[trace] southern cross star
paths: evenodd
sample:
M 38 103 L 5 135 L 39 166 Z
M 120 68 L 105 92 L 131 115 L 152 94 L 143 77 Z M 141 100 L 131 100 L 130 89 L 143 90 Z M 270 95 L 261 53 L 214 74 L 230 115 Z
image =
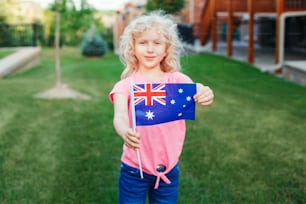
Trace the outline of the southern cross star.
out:
M 149 110 L 148 112 L 147 110 L 145 117 L 147 117 L 148 120 L 153 120 L 153 117 L 155 117 L 154 112 L 152 112 Z

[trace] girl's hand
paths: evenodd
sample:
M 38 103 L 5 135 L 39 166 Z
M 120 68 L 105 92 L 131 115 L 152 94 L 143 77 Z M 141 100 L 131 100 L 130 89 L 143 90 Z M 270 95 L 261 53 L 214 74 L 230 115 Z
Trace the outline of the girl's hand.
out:
M 202 84 L 198 83 L 196 84 L 197 88 L 197 92 L 194 96 L 194 99 L 196 103 L 200 103 L 199 104 L 204 106 L 209 105 L 213 103 L 214 95 L 212 90 L 207 86 L 203 86 Z
M 134 150 L 139 148 L 140 146 L 140 137 L 139 133 L 135 132 L 131 129 L 128 129 L 128 130 L 123 137 L 124 142 L 127 147 L 134 149 Z

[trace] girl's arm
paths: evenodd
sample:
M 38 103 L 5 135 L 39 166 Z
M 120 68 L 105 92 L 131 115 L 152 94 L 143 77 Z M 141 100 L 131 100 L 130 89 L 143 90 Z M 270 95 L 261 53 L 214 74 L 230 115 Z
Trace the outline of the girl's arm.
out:
M 140 137 L 138 133 L 133 131 L 131 127 L 130 129 L 129 123 L 128 110 L 128 100 L 126 96 L 122 94 L 114 94 L 113 99 L 114 97 L 114 119 L 113 121 L 114 127 L 118 135 L 122 138 L 124 142 L 127 147 L 135 149 L 139 148 L 140 142 Z
M 201 83 L 197 83 L 196 85 L 197 89 L 197 93 L 194 96 L 195 102 L 199 103 L 199 104 L 204 106 L 212 104 L 214 97 L 213 91 L 210 88 L 210 87 L 202 85 Z

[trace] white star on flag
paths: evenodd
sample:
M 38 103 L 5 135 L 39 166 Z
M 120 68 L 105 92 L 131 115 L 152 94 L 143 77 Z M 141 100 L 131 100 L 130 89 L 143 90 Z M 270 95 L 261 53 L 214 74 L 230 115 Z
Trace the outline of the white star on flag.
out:
M 153 120 L 153 117 L 155 117 L 154 112 L 152 112 L 149 110 L 148 112 L 147 110 L 145 117 L 147 117 L 148 120 Z

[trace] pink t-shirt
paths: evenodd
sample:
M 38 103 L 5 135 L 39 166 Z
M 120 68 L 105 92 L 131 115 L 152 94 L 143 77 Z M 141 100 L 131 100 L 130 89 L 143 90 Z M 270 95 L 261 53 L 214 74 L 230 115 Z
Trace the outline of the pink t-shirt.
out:
M 185 120 L 176 121 L 160 124 L 149 126 L 137 126 L 136 131 L 139 132 L 141 139 L 140 147 L 139 149 L 141 158 L 142 170 L 149 174 L 157 176 L 156 187 L 157 189 L 160 179 L 163 179 L 166 183 L 170 183 L 169 179 L 165 176 L 177 163 L 181 154 L 185 137 Z M 109 95 L 110 100 L 113 104 L 113 94 L 122 94 L 128 97 L 130 126 L 132 128 L 132 118 L 130 98 L 130 84 L 132 79 L 134 84 L 154 83 L 139 73 L 137 72 L 131 76 L 116 83 Z M 171 72 L 169 73 L 165 73 L 161 83 L 191 83 L 192 81 L 189 77 L 180 72 Z M 124 145 L 121 161 L 133 167 L 138 168 L 138 161 L 136 151 Z M 161 173 L 156 170 L 157 166 L 161 164 L 166 166 L 166 171 Z

